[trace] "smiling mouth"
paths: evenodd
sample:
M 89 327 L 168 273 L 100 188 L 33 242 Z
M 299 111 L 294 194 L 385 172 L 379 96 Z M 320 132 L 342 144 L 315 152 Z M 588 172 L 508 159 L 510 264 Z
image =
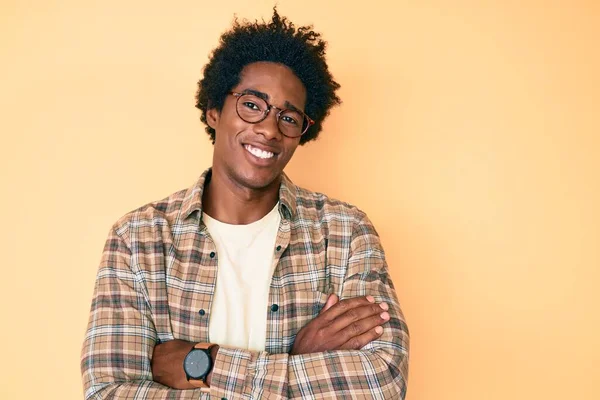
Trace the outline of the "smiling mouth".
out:
M 244 148 L 253 155 L 261 159 L 269 159 L 273 158 L 275 154 L 271 152 L 259 149 L 248 144 L 247 144 L 243 146 L 245 147 Z

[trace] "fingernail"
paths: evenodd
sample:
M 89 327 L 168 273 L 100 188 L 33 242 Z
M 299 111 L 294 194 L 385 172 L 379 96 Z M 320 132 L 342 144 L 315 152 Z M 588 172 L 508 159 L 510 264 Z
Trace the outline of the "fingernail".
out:
M 383 328 L 381 326 L 377 326 L 375 329 L 375 331 L 377 334 L 381 334 L 383 332 Z
M 388 304 L 384 302 L 379 304 L 380 306 L 383 310 L 388 310 L 389 308 Z
M 375 301 L 374 297 L 369 295 L 370 296 L 366 296 L 366 298 L 370 303 L 374 303 Z
M 380 317 L 385 320 L 388 320 L 390 316 L 389 317 L 389 313 L 385 312 L 384 312 L 380 314 Z

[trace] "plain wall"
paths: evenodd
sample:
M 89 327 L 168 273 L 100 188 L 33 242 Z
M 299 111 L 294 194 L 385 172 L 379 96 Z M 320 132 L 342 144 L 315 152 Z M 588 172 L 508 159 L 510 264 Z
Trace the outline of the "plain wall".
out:
M 329 43 L 328 60 L 332 72 L 341 85 L 342 106 L 333 110 L 320 139 L 299 149 L 286 171 L 296 183 L 357 205 L 368 213 L 382 237 L 392 276 L 412 334 L 408 400 L 600 399 L 600 293 L 600 114 L 600 3 L 596 1 L 301 1 L 279 1 L 279 10 L 299 25 L 313 23 Z M 209 54 L 236 14 L 242 18 L 269 18 L 274 1 L 111 1 L 2 1 L 0 5 L 2 224 L 1 334 L 0 399 L 82 399 L 79 359 L 100 254 L 110 225 L 126 212 L 188 186 L 211 164 L 212 147 L 194 105 L 195 88 Z

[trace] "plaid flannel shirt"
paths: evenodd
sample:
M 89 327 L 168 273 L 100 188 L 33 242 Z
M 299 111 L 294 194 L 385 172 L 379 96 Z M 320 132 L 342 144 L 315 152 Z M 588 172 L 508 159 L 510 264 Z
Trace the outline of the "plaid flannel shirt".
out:
M 114 225 L 107 239 L 97 276 L 88 327 L 82 351 L 81 366 L 86 399 L 222 399 L 345 398 L 404 399 L 407 387 L 409 334 L 389 273 L 378 235 L 366 215 L 355 207 L 295 186 L 284 174 L 280 190 L 280 213 L 282 217 L 273 251 L 276 266 L 270 285 L 265 351 L 257 352 L 221 346 L 214 363 L 210 394 L 195 390 L 175 390 L 153 382 L 150 361 L 156 344 L 174 339 L 196 342 L 209 342 L 208 330 L 211 306 L 216 283 L 218 259 L 215 246 L 201 220 L 203 187 L 212 172 L 209 168 L 194 186 L 129 213 Z M 391 319 L 385 324 L 382 336 L 357 351 L 343 350 L 301 355 L 288 355 L 297 332 L 316 316 L 325 303 L 329 293 L 335 293 L 342 299 L 371 294 L 378 302 L 387 302 Z

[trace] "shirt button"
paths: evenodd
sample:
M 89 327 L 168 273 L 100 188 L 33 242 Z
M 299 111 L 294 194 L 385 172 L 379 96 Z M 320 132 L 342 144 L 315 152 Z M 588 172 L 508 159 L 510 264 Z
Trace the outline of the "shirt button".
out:
M 199 311 L 199 315 L 202 316 L 204 316 L 206 313 L 204 309 L 200 309 Z
M 282 248 L 279 244 L 276 248 L 277 251 L 281 251 L 281 247 Z
M 210 254 L 210 258 L 214 258 L 216 254 L 215 252 L 211 252 Z
M 273 304 L 271 307 L 271 311 L 273 312 L 277 312 L 279 308 L 280 307 L 276 304 Z

